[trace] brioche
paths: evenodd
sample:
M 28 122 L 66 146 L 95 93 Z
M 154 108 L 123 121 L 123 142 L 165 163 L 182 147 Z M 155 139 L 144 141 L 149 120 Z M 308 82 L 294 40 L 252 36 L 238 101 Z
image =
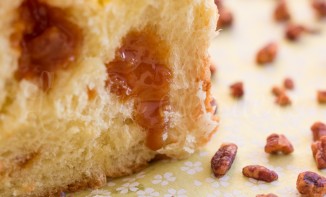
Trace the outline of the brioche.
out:
M 106 177 L 117 177 L 130 174 L 140 170 L 155 158 L 162 157 L 181 159 L 186 158 L 206 143 L 217 128 L 218 122 L 210 91 L 209 55 L 207 50 L 215 29 L 217 17 L 217 10 L 213 0 L 12 0 L 0 2 L 0 148 L 0 196 L 47 196 L 88 187 L 93 188 L 99 187 L 106 183 Z

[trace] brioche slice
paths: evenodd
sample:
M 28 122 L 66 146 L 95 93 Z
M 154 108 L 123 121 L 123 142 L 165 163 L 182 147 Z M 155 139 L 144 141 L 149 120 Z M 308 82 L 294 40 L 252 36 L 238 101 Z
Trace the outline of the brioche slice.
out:
M 12 0 L 0 2 L 0 136 L 0 196 L 46 196 L 87 187 L 99 187 L 106 182 L 106 177 L 116 177 L 130 174 L 141 169 L 155 158 L 161 156 L 180 159 L 187 157 L 209 140 L 218 123 L 210 92 L 210 60 L 207 50 L 214 33 L 217 17 L 216 8 L 213 0 Z

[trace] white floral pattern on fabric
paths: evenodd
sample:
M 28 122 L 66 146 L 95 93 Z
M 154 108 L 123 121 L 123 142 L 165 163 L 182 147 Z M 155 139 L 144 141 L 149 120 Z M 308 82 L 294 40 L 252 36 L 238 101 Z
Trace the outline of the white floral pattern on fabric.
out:
M 187 197 L 186 193 L 187 193 L 185 189 L 175 190 L 177 189 L 168 189 L 168 193 L 163 196 L 166 197 Z
M 134 182 L 139 179 L 141 179 L 145 177 L 145 172 L 143 171 L 139 173 L 138 173 L 132 177 L 129 177 L 122 179 L 122 181 L 127 182 Z
M 140 190 L 137 192 L 137 196 L 140 197 L 152 197 L 159 196 L 159 192 L 156 191 L 152 188 L 147 188 L 144 190 Z
M 268 183 L 264 181 L 261 181 L 250 178 L 248 178 L 248 181 L 244 184 L 247 186 L 251 188 L 252 190 L 257 191 L 262 191 L 266 190 L 273 185 L 277 185 L 278 183 L 278 181 L 275 181 L 271 183 Z
M 204 157 L 209 155 L 209 152 L 205 151 L 200 151 L 199 154 L 200 157 Z
M 212 174 L 211 173 L 210 177 L 205 179 L 206 182 L 212 184 L 210 185 L 214 188 L 218 188 L 222 186 L 223 187 L 227 187 L 229 184 L 229 177 L 230 176 L 226 175 L 220 178 L 213 177 L 215 176 Z
M 162 175 L 156 175 L 154 176 L 154 180 L 151 182 L 154 184 L 159 184 L 163 186 L 165 186 L 169 184 L 169 182 L 174 182 L 176 179 L 176 177 L 172 175 L 174 174 L 170 172 L 166 172 L 168 173 L 164 173 L 162 177 Z
M 286 167 L 287 171 L 289 171 L 295 174 L 298 174 L 302 172 L 307 171 L 307 169 L 303 167 L 292 165 L 287 165 Z
M 214 190 L 213 192 L 207 195 L 207 197 L 217 197 L 221 196 L 221 192 L 218 190 Z
M 291 186 L 283 186 L 282 188 L 277 191 L 277 195 L 278 194 L 281 196 L 301 196 L 298 192 L 295 187 Z
M 94 190 L 88 195 L 85 197 L 111 197 L 111 192 L 106 190 L 102 190 L 98 189 L 99 190 Z
M 224 197 L 246 197 L 246 195 L 242 194 L 244 193 L 238 190 L 232 190 L 234 191 L 224 193 L 223 196 Z
M 197 173 L 202 171 L 203 170 L 202 165 L 202 163 L 198 161 L 194 162 L 186 161 L 188 162 L 185 162 L 183 167 L 181 167 L 181 170 L 186 172 L 187 173 L 191 175 L 193 175 Z
M 138 182 L 135 182 L 131 183 L 126 183 L 124 184 L 120 187 L 115 190 L 119 192 L 122 194 L 127 194 L 129 191 L 134 192 L 138 190 L 139 188 L 138 189 L 139 184 Z
M 260 151 L 258 151 L 253 154 L 254 153 L 249 153 L 247 157 L 247 160 L 251 162 L 253 164 L 263 164 L 263 165 L 267 164 L 269 160 L 268 159 L 268 154 L 264 153 L 266 152 Z
M 107 186 L 112 187 L 116 186 L 116 183 L 115 182 L 109 181 L 107 184 Z
M 202 184 L 203 183 L 197 180 L 195 180 L 194 183 L 195 186 L 201 186 Z

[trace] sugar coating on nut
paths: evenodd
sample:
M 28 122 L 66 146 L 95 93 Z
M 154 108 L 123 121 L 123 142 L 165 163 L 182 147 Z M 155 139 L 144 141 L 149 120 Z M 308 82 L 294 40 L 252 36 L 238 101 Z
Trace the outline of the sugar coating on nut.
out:
M 312 196 L 312 197 L 316 196 L 320 197 L 326 194 L 326 181 L 325 177 L 323 177 L 313 172 L 307 171 L 299 174 L 297 180 L 296 185 L 297 189 L 299 192 L 300 193 L 307 196 Z
M 326 167 L 326 136 L 322 136 L 319 141 L 313 142 L 311 146 L 312 152 L 313 155 L 318 169 L 325 169 Z
M 289 97 L 283 92 L 283 93 L 278 96 L 277 97 L 275 101 L 275 103 L 281 106 L 287 106 L 292 104 L 292 103 Z
M 272 88 L 272 94 L 276 96 L 280 96 L 281 94 L 285 94 L 284 90 L 285 89 L 275 86 L 273 87 Z
M 290 78 L 285 78 L 283 84 L 286 89 L 290 90 L 294 89 L 294 83 L 292 79 Z
M 236 156 L 238 147 L 234 144 L 233 143 L 230 143 L 226 144 L 222 144 L 218 151 L 215 154 L 211 160 L 211 167 L 213 172 L 216 177 L 220 177 L 226 174 L 227 172 L 231 167 Z
M 272 182 L 278 179 L 278 177 L 277 173 L 273 171 L 268 169 L 268 168 L 258 165 L 250 165 L 243 168 L 242 172 L 244 176 L 258 180 L 264 181 L 267 182 Z
M 234 98 L 240 98 L 244 95 L 244 91 L 243 84 L 242 82 L 237 82 L 235 83 L 230 86 L 231 94 Z
M 324 104 L 326 103 L 326 91 L 318 91 L 317 94 L 317 99 L 319 103 Z
M 275 154 L 279 153 L 288 154 L 292 153 L 295 150 L 290 142 L 284 135 L 280 134 L 271 134 L 271 135 L 267 137 L 266 141 L 265 150 L 266 153 Z
M 323 136 L 326 136 L 326 125 L 324 123 L 320 122 L 316 122 L 311 126 L 311 130 L 313 135 L 313 139 L 314 141 L 321 140 L 319 139 Z
M 274 19 L 279 22 L 287 21 L 290 20 L 291 17 L 290 16 L 286 2 L 284 0 L 280 0 L 277 4 L 274 11 Z
M 259 194 L 255 196 L 257 197 L 278 197 L 278 196 L 272 193 L 268 193 L 270 194 Z
M 273 42 L 268 44 L 258 51 L 257 55 L 256 56 L 256 62 L 261 65 L 264 64 L 270 63 L 274 61 L 275 57 L 276 57 L 278 48 L 276 43 Z

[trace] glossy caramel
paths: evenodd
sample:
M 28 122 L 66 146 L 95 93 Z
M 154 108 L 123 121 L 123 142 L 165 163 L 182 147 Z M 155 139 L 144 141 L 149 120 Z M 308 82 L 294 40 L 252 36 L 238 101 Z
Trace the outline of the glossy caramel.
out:
M 79 27 L 68 20 L 64 11 L 60 9 L 49 6 L 36 0 L 25 0 L 21 5 L 19 10 L 20 18 L 23 28 L 20 45 L 21 54 L 19 60 L 19 64 L 16 76 L 18 80 L 25 79 L 38 82 L 40 87 L 46 90 L 51 86 L 51 80 L 53 80 L 54 72 L 60 69 L 67 68 L 70 62 L 74 61 L 79 51 L 82 37 Z
M 122 102 L 132 98 L 135 100 L 135 108 L 133 116 L 137 123 L 147 131 L 147 141 L 146 143 L 149 148 L 156 150 L 162 147 L 164 142 L 163 135 L 166 131 L 168 127 L 168 118 L 165 118 L 164 111 L 169 111 L 170 106 L 168 94 L 170 89 L 170 83 L 172 78 L 172 74 L 167 65 L 168 49 L 165 43 L 151 30 L 145 30 L 147 31 L 136 32 L 132 32 L 127 35 L 123 41 L 122 45 L 116 52 L 115 60 L 107 64 L 107 69 L 108 77 L 107 86 L 111 93 L 118 95 Z

